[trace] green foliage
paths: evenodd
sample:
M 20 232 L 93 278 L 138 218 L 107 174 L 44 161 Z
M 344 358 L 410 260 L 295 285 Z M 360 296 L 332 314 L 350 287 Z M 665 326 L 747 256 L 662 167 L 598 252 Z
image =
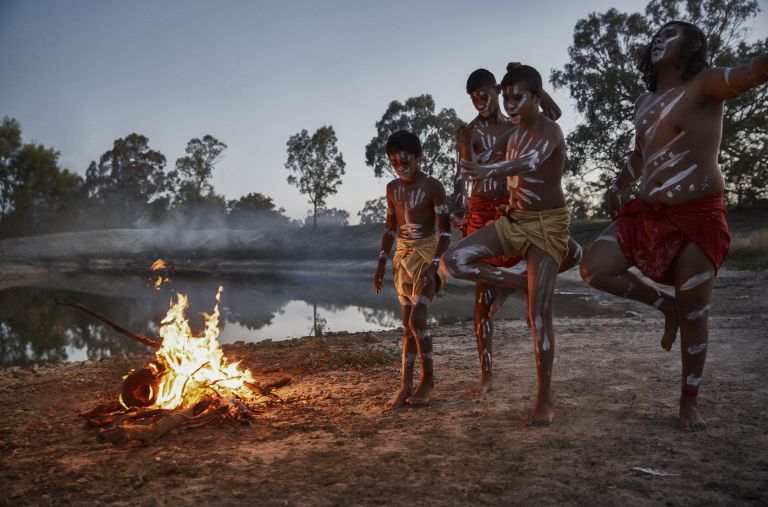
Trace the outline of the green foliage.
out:
M 348 220 L 350 215 L 346 210 L 334 208 L 319 208 L 316 210 L 309 210 L 307 218 L 305 220 L 305 225 L 309 225 L 310 220 L 311 218 L 314 226 L 329 227 L 339 227 L 349 225 Z
M 672 20 L 690 21 L 700 27 L 707 36 L 710 46 L 710 62 L 717 65 L 743 63 L 765 46 L 764 42 L 753 45 L 744 44 L 745 23 L 758 13 L 758 3 L 753 0 L 651 0 L 643 13 L 625 14 L 613 8 L 604 13 L 593 13 L 576 23 L 572 45 L 568 49 L 570 61 L 562 69 L 551 72 L 550 80 L 555 88 L 568 88 L 583 121 L 567 136 L 569 155 L 567 167 L 571 180 L 588 189 L 592 196 L 602 196 L 626 163 L 626 157 L 633 148 L 634 127 L 633 123 L 634 101 L 645 91 L 641 75 L 636 67 L 641 52 L 661 25 Z M 765 86 L 726 104 L 722 164 L 729 190 L 750 200 L 766 193 L 766 184 L 759 174 L 765 174 Z
M 386 220 L 386 196 L 382 196 L 378 198 L 366 201 L 362 210 L 357 214 L 360 218 L 360 224 L 383 224 Z
M 325 206 L 327 198 L 337 192 L 337 188 L 341 183 L 341 177 L 344 173 L 345 163 L 342 156 L 337 147 L 337 138 L 332 126 L 322 126 L 310 137 L 305 129 L 289 138 L 287 145 L 288 158 L 285 167 L 293 173 L 287 177 L 288 183 L 297 186 L 302 194 L 307 195 L 309 203 L 313 205 L 313 223 L 317 225 L 317 210 Z
M 256 192 L 252 192 L 243 196 L 237 200 L 232 200 L 228 202 L 228 223 L 233 226 L 238 227 L 252 227 L 259 226 L 269 223 L 276 223 L 287 224 L 290 220 L 285 215 L 285 209 L 281 207 L 277 208 L 272 198 Z
M 455 133 L 462 124 L 454 109 L 443 109 L 435 115 L 435 104 L 431 95 L 426 94 L 408 99 L 403 103 L 393 100 L 376 125 L 377 134 L 366 147 L 366 165 L 372 168 L 376 177 L 392 172 L 385 149 L 387 140 L 392 133 L 402 129 L 408 130 L 419 137 L 422 147 L 423 155 L 420 167 L 424 172 L 440 180 L 446 188 L 452 188 L 456 164 L 455 153 Z
M 178 182 L 174 181 L 175 198 L 177 203 L 200 203 L 215 194 L 210 181 L 215 166 L 223 157 L 223 152 L 228 146 L 211 135 L 206 135 L 201 139 L 195 138 L 189 141 L 186 148 L 187 155 L 176 160 L 175 166 L 177 171 L 172 174 L 174 179 L 178 178 Z
M 134 226 L 145 220 L 156 218 L 164 213 L 170 201 L 171 180 L 165 171 L 166 157 L 158 151 L 150 149 L 148 137 L 134 133 L 128 136 L 114 141 L 113 149 L 106 152 L 101 156 L 98 163 L 92 161 L 86 172 L 86 186 L 89 196 L 99 213 L 103 225 Z
M 54 229 L 64 221 L 76 219 L 76 205 L 81 196 L 83 182 L 79 176 L 59 167 L 58 152 L 39 144 L 22 144 L 21 127 L 16 120 L 6 117 L 0 125 L 0 220 L 3 234 L 12 235 L 23 235 L 49 231 Z

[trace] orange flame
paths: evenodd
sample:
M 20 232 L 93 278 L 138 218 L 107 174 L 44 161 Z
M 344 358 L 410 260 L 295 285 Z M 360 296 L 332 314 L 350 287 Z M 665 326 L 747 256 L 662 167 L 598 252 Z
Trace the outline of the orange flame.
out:
M 219 287 L 216 297 L 217 302 L 211 315 L 203 314 L 205 319 L 205 329 L 202 336 L 194 337 L 184 312 L 188 305 L 188 298 L 179 292 L 177 302 L 173 304 L 162 321 L 159 333 L 163 340 L 162 347 L 156 352 L 156 362 L 162 367 L 158 369 L 159 381 L 156 387 L 157 395 L 153 408 L 171 409 L 193 405 L 206 395 L 215 394 L 224 398 L 230 397 L 236 394 L 246 395 L 250 393 L 244 382 L 255 382 L 250 370 L 239 370 L 239 362 L 230 364 L 224 356 L 217 340 L 219 332 L 219 304 L 223 287 Z
M 151 277 L 148 281 L 153 284 L 153 289 L 158 290 L 165 284 L 170 283 L 170 277 L 166 276 L 159 275 L 157 279 L 153 283 Z M 166 270 L 170 269 L 170 266 L 162 259 L 157 259 L 151 266 L 151 271 Z

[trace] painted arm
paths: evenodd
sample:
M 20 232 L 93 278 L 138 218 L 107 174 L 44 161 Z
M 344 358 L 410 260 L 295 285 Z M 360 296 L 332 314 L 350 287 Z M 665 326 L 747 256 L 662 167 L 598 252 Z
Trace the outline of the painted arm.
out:
M 386 227 L 381 240 L 381 248 L 377 262 L 377 266 L 374 277 L 374 289 L 377 294 L 381 293 L 383 286 L 383 280 L 386 269 L 386 263 L 396 239 L 397 219 L 396 211 L 392 199 L 391 190 L 388 186 L 387 191 L 387 208 Z
M 429 267 L 424 270 L 422 278 L 418 282 L 415 292 L 420 293 L 426 287 L 433 283 L 435 276 L 438 271 L 441 257 L 448 249 L 450 245 L 451 236 L 449 212 L 444 187 L 439 181 L 435 180 L 431 184 L 432 189 L 433 201 L 437 231 L 439 235 L 434 258 Z
M 606 197 L 609 215 L 614 219 L 622 206 L 621 198 L 621 194 L 627 190 L 642 174 L 643 170 L 643 161 L 642 156 L 636 143 L 636 149 L 628 156 L 626 165 L 619 173 L 614 183 L 609 189 Z
M 458 129 L 456 137 L 456 147 L 457 155 L 456 172 L 454 180 L 454 190 L 456 210 L 451 216 L 451 220 L 456 228 L 461 229 L 464 227 L 464 221 L 468 208 L 469 192 L 471 183 L 464 177 L 461 166 L 461 160 L 473 160 L 473 153 L 471 141 L 471 130 L 469 126 L 463 126 Z
M 546 91 L 542 90 L 542 96 L 540 106 L 542 111 L 545 116 L 554 121 L 560 118 L 562 114 L 562 111 L 554 100 Z
M 703 89 L 705 94 L 721 100 L 725 100 L 733 98 L 768 81 L 768 54 L 763 54 L 754 58 L 746 65 L 735 67 L 718 67 L 702 71 Z
M 481 179 L 499 176 L 512 176 L 536 171 L 543 161 L 547 160 L 552 153 L 562 140 L 562 134 L 556 124 L 550 122 L 550 126 L 533 145 L 515 158 L 495 163 L 483 165 L 463 159 L 461 163 L 465 175 L 472 179 Z

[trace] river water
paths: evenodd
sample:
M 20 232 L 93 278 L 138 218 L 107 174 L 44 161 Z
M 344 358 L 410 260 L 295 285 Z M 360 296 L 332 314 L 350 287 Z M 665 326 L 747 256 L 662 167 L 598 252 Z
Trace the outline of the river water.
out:
M 289 273 L 274 273 L 267 276 L 218 276 L 174 277 L 171 283 L 156 291 L 140 275 L 75 273 L 66 275 L 60 274 L 0 291 L 0 365 L 5 366 L 93 359 L 141 350 L 141 346 L 79 311 L 56 304 L 53 298 L 62 298 L 86 305 L 136 333 L 156 338 L 160 322 L 178 292 L 188 295 L 190 304 L 187 314 L 195 332 L 203 327 L 201 312 L 212 313 L 217 287 L 223 285 L 219 339 L 223 343 L 239 341 L 281 340 L 338 331 L 358 332 L 396 328 L 400 326 L 399 307 L 390 280 L 381 295 L 374 294 L 371 278 L 293 275 Z M 580 281 L 573 269 L 559 278 L 555 299 L 555 317 L 588 317 L 594 315 L 619 315 L 627 309 L 618 300 L 599 294 Z M 430 309 L 430 321 L 440 324 L 471 320 L 475 288 L 469 284 L 451 281 L 446 289 L 437 295 Z M 524 316 L 524 299 L 515 293 L 496 316 L 502 319 L 518 319 Z

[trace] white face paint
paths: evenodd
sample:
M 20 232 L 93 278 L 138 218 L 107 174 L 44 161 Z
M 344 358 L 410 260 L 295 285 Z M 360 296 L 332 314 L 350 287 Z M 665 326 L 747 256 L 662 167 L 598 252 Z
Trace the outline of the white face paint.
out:
M 714 273 L 710 271 L 706 271 L 693 276 L 681 285 L 680 290 L 689 290 L 702 284 L 706 282 L 711 279 Z
M 659 61 L 665 57 L 667 51 L 670 44 L 680 38 L 680 33 L 668 37 L 662 41 L 658 42 L 654 42 L 651 52 L 651 60 L 654 64 Z
M 696 345 L 692 346 L 687 349 L 689 355 L 695 355 L 700 353 L 704 351 L 707 347 L 707 343 L 703 343 Z

